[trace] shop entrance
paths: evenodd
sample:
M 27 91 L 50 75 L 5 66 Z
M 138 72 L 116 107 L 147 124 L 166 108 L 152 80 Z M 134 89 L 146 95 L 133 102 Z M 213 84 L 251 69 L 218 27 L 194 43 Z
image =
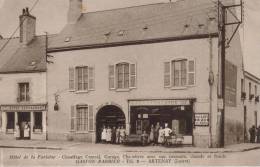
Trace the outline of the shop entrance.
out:
M 20 127 L 20 135 L 22 140 L 24 137 L 24 128 L 26 123 L 28 123 L 30 126 L 30 112 L 18 112 L 18 123 Z
M 119 107 L 112 105 L 108 105 L 103 107 L 98 111 L 96 118 L 96 141 L 97 143 L 101 142 L 101 135 L 103 126 L 109 127 L 111 128 L 115 127 L 117 128 L 123 126 L 124 126 L 125 129 L 125 116 L 123 112 Z

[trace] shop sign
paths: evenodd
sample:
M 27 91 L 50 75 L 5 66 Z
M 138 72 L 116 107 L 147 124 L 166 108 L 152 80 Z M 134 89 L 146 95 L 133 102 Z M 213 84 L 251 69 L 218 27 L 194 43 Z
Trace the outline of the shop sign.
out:
M 161 99 L 163 100 L 157 99 L 159 100 L 138 100 L 134 101 L 136 100 L 129 101 L 129 105 L 132 106 L 177 106 L 175 105 L 181 106 L 190 105 L 190 100 L 167 100 Z
M 209 126 L 209 114 L 207 113 L 195 113 L 194 119 L 195 121 L 194 122 L 195 126 Z
M 46 105 L 44 104 L 40 104 L 42 105 L 4 105 L 0 106 L 1 111 L 42 111 L 46 110 Z

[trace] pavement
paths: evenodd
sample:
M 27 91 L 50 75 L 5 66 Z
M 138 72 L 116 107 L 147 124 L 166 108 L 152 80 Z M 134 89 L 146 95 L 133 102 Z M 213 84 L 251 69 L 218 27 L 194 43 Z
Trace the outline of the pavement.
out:
M 152 152 L 157 153 L 161 152 L 168 153 L 224 153 L 239 152 L 243 152 L 258 149 L 260 149 L 260 143 L 243 143 L 239 144 L 229 145 L 224 148 L 202 148 L 189 146 L 177 147 L 154 146 L 127 146 L 123 145 L 103 144 L 99 144 L 82 142 L 66 141 L 49 141 L 29 140 L 0 140 L 0 148 L 14 148 L 35 149 L 39 149 L 62 150 L 72 150 L 76 149 L 81 150 L 87 149 L 100 151 L 105 150 L 125 152 Z

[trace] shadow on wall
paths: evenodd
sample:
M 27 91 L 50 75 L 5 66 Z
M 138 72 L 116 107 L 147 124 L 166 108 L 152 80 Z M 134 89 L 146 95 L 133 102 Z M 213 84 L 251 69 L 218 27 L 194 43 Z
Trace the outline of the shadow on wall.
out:
M 225 122 L 225 145 L 236 144 L 236 143 L 240 143 L 244 142 L 244 129 L 243 131 L 244 127 L 242 122 L 241 124 L 241 122 L 228 119 Z

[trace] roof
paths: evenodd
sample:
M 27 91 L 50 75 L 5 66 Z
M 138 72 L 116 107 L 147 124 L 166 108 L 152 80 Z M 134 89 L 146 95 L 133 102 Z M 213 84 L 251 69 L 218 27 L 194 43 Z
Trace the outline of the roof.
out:
M 130 7 L 110 10 L 85 13 L 81 15 L 81 16 L 75 24 L 67 24 L 60 34 L 52 37 L 49 40 L 49 52 L 59 48 L 64 48 L 80 46 L 106 44 L 121 43 L 133 41 L 143 41 L 148 40 L 190 36 L 208 34 L 217 34 L 218 30 L 217 23 L 217 8 L 216 3 L 208 0 L 180 0 L 175 2 L 151 4 L 147 5 Z
M 0 40 L 0 49 L 9 39 L 10 41 L 9 42 L 4 49 L 0 53 L 0 73 L 18 73 L 39 72 L 45 72 L 47 68 L 46 65 L 46 58 L 45 60 L 46 53 L 45 40 L 45 36 L 36 36 L 29 44 L 25 46 L 21 43 L 19 38 L 4 39 Z
M 245 78 L 247 78 L 259 84 L 260 84 L 260 78 L 259 78 L 251 73 L 247 71 L 244 71 Z

